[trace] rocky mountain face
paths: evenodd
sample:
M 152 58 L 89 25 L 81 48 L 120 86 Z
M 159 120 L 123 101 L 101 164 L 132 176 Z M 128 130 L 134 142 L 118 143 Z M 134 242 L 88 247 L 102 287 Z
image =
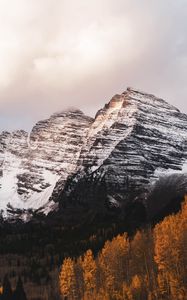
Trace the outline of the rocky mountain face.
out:
M 89 130 L 85 144 L 81 151 L 79 161 L 80 166 L 77 172 L 67 182 L 65 188 L 59 196 L 59 200 L 63 209 L 69 206 L 74 207 L 78 202 L 80 206 L 95 209 L 96 206 L 99 211 L 113 208 L 117 208 L 121 211 L 125 210 L 126 205 L 138 198 L 147 206 L 146 200 L 149 196 L 149 192 L 157 181 L 159 179 L 167 177 L 174 173 L 181 174 L 185 173 L 187 154 L 187 116 L 165 101 L 152 95 L 129 88 L 123 94 L 114 96 L 108 104 L 101 110 L 97 113 L 96 117 Z M 183 187 L 187 188 L 187 181 L 185 177 L 185 185 L 183 179 Z
M 86 116 L 79 110 L 72 110 L 52 115 L 49 119 L 38 122 L 33 128 L 30 134 L 23 131 L 16 131 L 12 133 L 6 132 L 2 132 L 0 136 L 0 206 L 4 216 L 21 215 L 23 219 L 28 217 L 28 210 L 35 210 L 39 209 L 46 214 L 57 205 L 49 199 L 59 178 L 62 185 L 67 180 L 65 179 L 75 171 L 81 148 L 93 119 Z
M 154 96 L 129 88 L 120 95 L 115 95 L 103 109 L 99 110 L 94 120 L 86 116 L 80 110 L 72 110 L 52 115 L 49 119 L 37 123 L 30 134 L 23 131 L 17 131 L 12 133 L 2 132 L 0 136 L 0 207 L 4 212 L 5 217 L 22 211 L 22 218 L 27 218 L 29 210 L 37 210 L 46 214 L 60 205 L 61 211 L 77 207 L 99 210 L 125 210 L 126 204 L 138 198 L 145 203 L 149 193 L 157 181 L 176 173 L 181 174 L 187 173 L 187 116 L 165 101 Z M 185 186 L 183 177 L 183 186 Z

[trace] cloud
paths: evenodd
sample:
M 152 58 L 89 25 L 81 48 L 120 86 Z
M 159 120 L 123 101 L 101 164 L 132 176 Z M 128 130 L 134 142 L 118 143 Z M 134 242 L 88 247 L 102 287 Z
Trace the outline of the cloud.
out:
M 51 114 L 55 111 L 64 109 L 70 106 L 75 106 L 92 115 L 114 94 L 123 91 L 128 85 L 133 86 L 155 94 L 164 98 L 187 113 L 187 88 L 186 84 L 187 72 L 187 5 L 185 0 L 176 1 L 172 0 L 159 1 L 137 0 L 92 0 L 88 1 L 84 0 L 0 0 L 0 129 L 11 129 L 20 127 L 28 129 L 32 123 Z

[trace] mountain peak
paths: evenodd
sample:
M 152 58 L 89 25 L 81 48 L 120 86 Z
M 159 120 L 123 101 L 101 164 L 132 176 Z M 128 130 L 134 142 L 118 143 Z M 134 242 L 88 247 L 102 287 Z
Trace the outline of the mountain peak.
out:
M 166 176 L 172 173 L 183 173 L 183 167 L 186 163 L 187 151 L 186 141 L 187 139 L 187 115 L 182 114 L 174 107 L 165 101 L 151 94 L 146 93 L 133 88 L 127 88 L 126 92 L 114 96 L 105 107 L 98 112 L 94 121 L 90 127 L 86 141 L 82 148 L 79 160 L 81 167 L 68 182 L 59 198 L 67 207 L 73 203 L 86 203 L 87 207 L 93 207 L 93 203 L 104 209 L 111 205 L 107 199 L 115 199 L 119 207 L 123 207 L 125 212 L 125 206 L 128 201 L 144 195 L 149 192 L 152 184 L 158 180 L 160 176 Z
M 71 198 L 88 201 L 87 196 L 97 198 L 95 186 L 95 180 L 98 184 L 104 179 L 107 192 L 107 199 L 115 199 L 123 202 L 126 195 L 147 189 L 152 180 L 158 179 L 159 172 L 166 174 L 168 170 L 172 172 L 181 172 L 187 156 L 186 147 L 187 133 L 187 116 L 165 101 L 152 95 L 133 88 L 128 88 L 125 92 L 113 96 L 110 100 L 96 115 L 95 119 L 86 116 L 80 109 L 72 108 L 57 112 L 47 119 L 38 122 L 33 128 L 30 134 L 20 130 L 10 133 L 6 132 L 0 133 L 0 209 L 4 209 L 6 217 L 10 210 L 10 206 L 14 209 L 27 210 L 31 209 L 36 210 L 41 208 L 46 215 L 52 208 L 57 206 L 56 201 L 63 190 L 67 188 Z M 79 182 L 81 187 L 79 190 Z
M 132 87 L 127 87 L 126 91 L 123 92 L 123 94 L 135 93 L 148 96 L 152 98 L 153 96 L 153 98 L 157 98 L 158 99 L 154 94 L 148 93 L 140 89 Z
M 106 108 L 113 108 L 120 109 L 122 106 L 124 99 L 122 95 L 117 94 L 113 96 L 111 100 L 110 100 L 108 104 L 106 104 Z
M 70 108 L 68 108 L 64 110 L 60 111 L 58 111 L 52 114 L 51 117 L 54 118 L 64 117 L 65 116 L 74 114 L 75 116 L 75 114 L 80 115 L 84 115 L 84 113 L 80 110 L 76 108 L 72 107 Z

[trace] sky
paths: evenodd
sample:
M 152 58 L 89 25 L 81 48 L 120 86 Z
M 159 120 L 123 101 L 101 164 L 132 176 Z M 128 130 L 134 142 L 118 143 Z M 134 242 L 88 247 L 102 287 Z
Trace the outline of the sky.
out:
M 29 130 L 36 121 L 47 117 L 53 113 L 71 107 L 77 107 L 92 116 L 117 93 L 122 93 L 129 86 L 140 89 L 160 97 L 187 113 L 187 0 L 69 0 L 0 0 L 0 130 L 24 129 Z

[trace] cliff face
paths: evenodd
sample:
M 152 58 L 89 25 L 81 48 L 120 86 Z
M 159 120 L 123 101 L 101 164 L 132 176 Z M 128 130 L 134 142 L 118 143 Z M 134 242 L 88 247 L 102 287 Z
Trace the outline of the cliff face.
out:
M 56 207 L 55 203 L 49 200 L 56 183 L 60 178 L 61 186 L 66 178 L 75 171 L 80 151 L 92 119 L 85 116 L 80 110 L 73 110 L 52 115 L 49 119 L 38 122 L 33 128 L 30 134 L 23 131 L 17 131 L 12 133 L 4 132 L 0 135 L 0 171 L 1 175 L 0 180 L 0 208 L 4 211 L 4 215 L 10 215 L 16 209 L 26 210 L 31 209 L 36 210 L 40 208 L 45 213 Z M 28 216 L 26 212 L 25 217 Z
M 152 185 L 161 176 L 166 176 L 173 173 L 184 173 L 187 156 L 187 116 L 163 100 L 151 95 L 129 88 L 123 94 L 114 96 L 108 104 L 101 110 L 97 113 L 96 117 L 89 130 L 86 142 L 81 151 L 79 160 L 80 168 L 67 183 L 65 188 L 59 196 L 62 207 L 77 202 L 93 207 L 98 204 L 99 208 L 107 207 L 124 207 L 128 201 L 134 199 L 138 196 L 143 195 L 144 200 Z M 103 200 L 98 197 L 103 193 Z
M 5 216 L 15 215 L 19 208 L 22 213 L 22 218 L 27 218 L 29 209 L 38 210 L 46 214 L 52 210 L 58 208 L 58 202 L 62 208 L 83 207 L 97 209 L 117 209 L 123 211 L 127 203 L 134 201 L 138 195 L 145 203 L 150 190 L 160 177 L 176 173 L 181 174 L 187 173 L 187 116 L 165 101 L 154 96 L 134 89 L 129 88 L 120 95 L 115 95 L 104 108 L 98 111 L 94 120 L 86 116 L 80 110 L 72 110 L 52 115 L 49 119 L 37 123 L 29 134 L 23 131 L 7 132 L 2 132 L 0 136 L 0 208 Z

